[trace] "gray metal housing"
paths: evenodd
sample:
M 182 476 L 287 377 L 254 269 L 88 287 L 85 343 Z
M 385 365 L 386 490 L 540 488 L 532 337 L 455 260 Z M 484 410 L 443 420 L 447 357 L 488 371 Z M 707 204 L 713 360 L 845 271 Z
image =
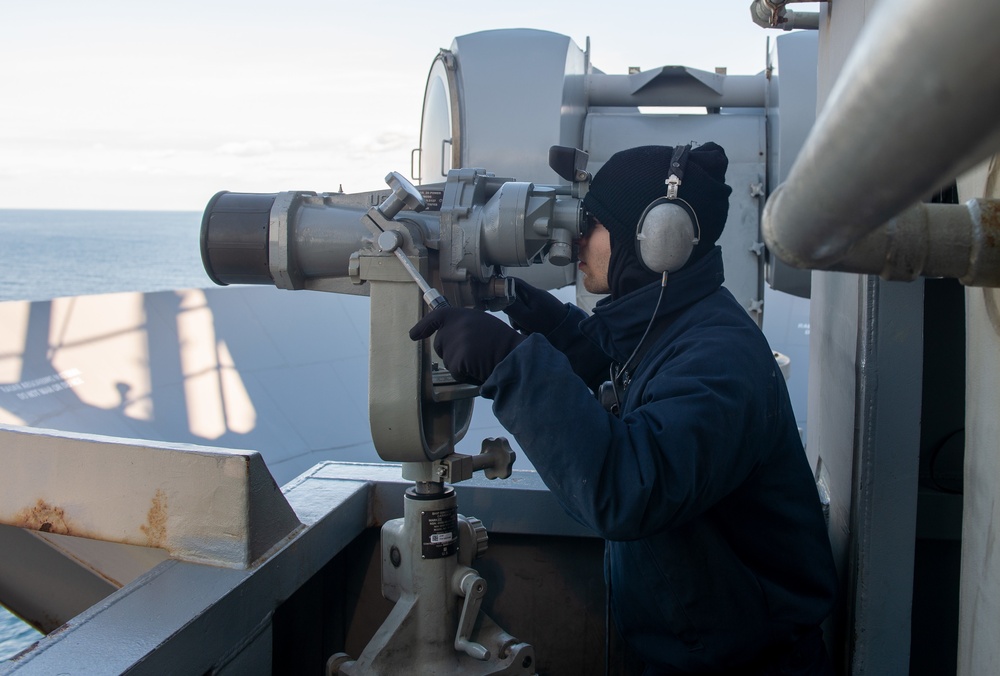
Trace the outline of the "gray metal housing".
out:
M 434 181 L 449 167 L 484 167 L 498 174 L 541 183 L 555 183 L 560 180 L 546 164 L 550 145 L 577 146 L 590 154 L 589 172 L 595 173 L 614 152 L 638 145 L 678 145 L 716 141 L 726 149 L 731 165 L 726 179 L 734 190 L 726 229 L 721 238 L 728 287 L 748 311 L 761 321 L 765 256 L 758 222 L 767 188 L 768 144 L 767 112 L 778 105 L 777 90 L 763 73 L 751 76 L 731 76 L 674 66 L 626 75 L 603 74 L 590 63 L 589 56 L 565 36 L 533 29 L 480 32 L 456 38 L 450 50 L 441 52 L 431 68 L 423 111 L 419 178 Z M 572 270 L 550 268 L 517 272 L 549 288 L 573 282 Z M 809 56 L 808 46 L 795 57 Z

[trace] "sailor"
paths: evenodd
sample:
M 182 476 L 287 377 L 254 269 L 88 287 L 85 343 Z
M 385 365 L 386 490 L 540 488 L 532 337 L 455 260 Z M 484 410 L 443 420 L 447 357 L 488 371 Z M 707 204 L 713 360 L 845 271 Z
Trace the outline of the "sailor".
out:
M 584 201 L 590 227 L 579 243 L 579 267 L 587 290 L 607 295 L 590 315 L 516 279 L 516 301 L 505 310 L 516 330 L 488 313 L 446 306 L 428 314 L 410 330 L 414 341 L 435 335 L 434 346 L 447 368 L 460 379 L 481 384 L 481 396 L 492 400 L 494 413 L 527 454 L 542 479 L 570 515 L 606 540 L 606 575 L 616 627 L 650 674 L 833 674 L 819 627 L 833 607 L 836 579 L 831 549 L 812 473 L 803 450 L 784 380 L 762 332 L 723 284 L 723 261 L 718 241 L 727 219 L 731 189 L 724 181 L 729 159 L 719 145 L 708 142 L 691 150 L 649 145 L 615 153 L 596 173 Z M 695 225 L 690 257 L 666 271 L 650 267 L 636 241 L 649 208 L 661 202 L 671 175 Z M 605 388 L 605 406 L 595 395 L 604 380 L 612 384 Z M 675 176 L 680 158 L 684 177 Z

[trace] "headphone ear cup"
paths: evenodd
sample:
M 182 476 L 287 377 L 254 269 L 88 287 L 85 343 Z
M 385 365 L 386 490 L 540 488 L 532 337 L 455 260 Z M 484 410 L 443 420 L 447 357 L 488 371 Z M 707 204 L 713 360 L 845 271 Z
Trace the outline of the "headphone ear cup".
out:
M 684 200 L 678 199 L 671 200 L 664 197 L 656 200 L 647 206 L 638 224 L 636 235 L 636 250 L 639 260 L 647 269 L 656 274 L 671 273 L 678 270 L 687 262 L 697 242 L 696 217 L 692 209 Z

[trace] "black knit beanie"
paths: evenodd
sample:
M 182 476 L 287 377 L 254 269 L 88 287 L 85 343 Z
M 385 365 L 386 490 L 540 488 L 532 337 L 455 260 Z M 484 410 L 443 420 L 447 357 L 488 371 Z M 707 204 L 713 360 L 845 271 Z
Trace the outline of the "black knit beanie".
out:
M 635 251 L 636 226 L 645 208 L 653 201 L 667 193 L 665 184 L 674 148 L 669 146 L 642 146 L 621 151 L 613 155 L 594 176 L 584 202 L 584 208 L 596 217 L 611 234 L 611 258 L 609 266 L 609 280 L 612 296 L 616 298 L 660 278 L 642 266 Z M 684 267 L 687 267 L 713 249 L 725 226 L 729 208 L 729 196 L 733 190 L 725 182 L 728 159 L 723 148 L 712 141 L 691 149 L 678 195 L 689 203 L 697 215 L 700 227 L 700 240 Z

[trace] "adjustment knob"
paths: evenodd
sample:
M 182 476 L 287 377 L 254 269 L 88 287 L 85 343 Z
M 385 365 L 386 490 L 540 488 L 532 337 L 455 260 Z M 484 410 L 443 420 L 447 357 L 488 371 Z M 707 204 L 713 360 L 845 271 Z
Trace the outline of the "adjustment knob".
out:
M 470 565 L 472 561 L 485 553 L 488 548 L 488 531 L 478 518 L 459 515 L 460 527 L 460 536 L 459 543 L 460 557 L 465 565 Z
M 379 212 L 387 219 L 392 220 L 398 212 L 405 209 L 419 212 L 426 208 L 426 202 L 418 190 L 402 175 L 395 171 L 389 173 L 384 180 L 393 192 L 378 208 Z

